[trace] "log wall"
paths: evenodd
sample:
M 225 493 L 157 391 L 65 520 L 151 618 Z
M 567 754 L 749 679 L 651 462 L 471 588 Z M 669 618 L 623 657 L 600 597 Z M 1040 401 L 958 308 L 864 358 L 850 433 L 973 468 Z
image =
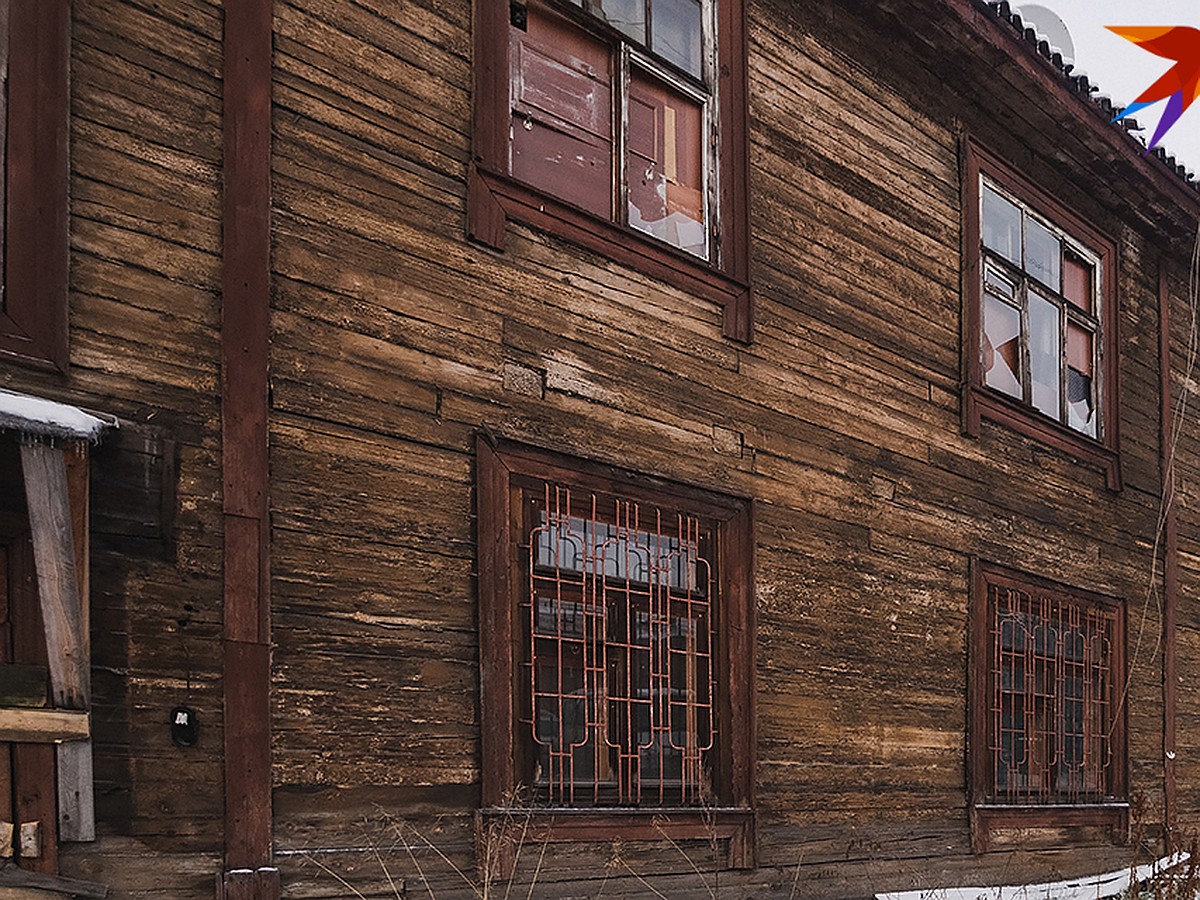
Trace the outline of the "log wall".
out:
M 712 847 L 638 844 L 527 848 L 518 881 L 539 864 L 537 896 L 644 894 L 647 881 L 668 896 L 716 887 L 723 892 L 855 897 L 890 888 L 1049 877 L 1123 866 L 1136 852 L 1091 832 L 1049 829 L 1007 836 L 991 854 L 972 854 L 965 799 L 969 563 L 973 556 L 1125 600 L 1129 625 L 1129 767 L 1137 828 L 1158 835 L 1163 809 L 1160 575 L 1153 542 L 1159 509 L 1157 256 L 1186 253 L 1182 237 L 1148 215 L 1127 215 L 1135 187 L 1096 188 L 1130 174 L 1087 130 L 1062 124 L 1104 115 L 1066 92 L 1051 104 L 1004 48 L 981 42 L 937 4 L 750 3 L 751 198 L 756 338 L 748 348 L 722 339 L 718 308 L 536 231 L 510 224 L 503 254 L 464 242 L 465 170 L 470 148 L 470 4 L 280 0 L 277 14 L 272 463 L 274 526 L 276 826 L 286 889 L 299 897 L 337 896 L 339 888 L 317 859 L 373 896 L 388 896 L 387 873 L 449 893 L 465 889 L 451 866 L 473 875 L 472 811 L 480 801 L 471 436 L 481 430 L 756 500 L 759 869 L 716 874 Z M 1000 155 L 1118 244 L 1122 492 L 1108 491 L 1101 472 L 986 420 L 977 441 L 960 428 L 961 227 L 959 140 L 965 132 Z M 1197 665 L 1195 623 L 1184 615 L 1180 669 Z M 1197 780 L 1180 761 L 1181 809 L 1196 809 Z
M 62 873 L 111 885 L 113 897 L 209 898 L 222 847 L 220 474 L 218 388 L 220 233 L 220 3 L 194 0 L 165 4 L 132 0 L 83 0 L 72 4 L 70 151 L 70 369 L 63 376 L 6 366 L 0 368 L 0 386 L 115 414 L 121 426 L 92 451 L 92 629 L 97 841 L 61 847 Z M 176 747 L 169 736 L 169 711 L 182 702 L 197 709 L 201 740 L 194 748 Z
M 1053 878 L 1124 866 L 1137 851 L 1086 829 L 1010 833 L 985 855 L 972 852 L 966 789 L 970 567 L 974 557 L 1124 600 L 1127 605 L 1129 773 L 1137 834 L 1152 844 L 1163 824 L 1158 278 L 1163 266 L 1170 289 L 1172 385 L 1180 402 L 1196 400 L 1188 343 L 1194 320 L 1187 284 L 1191 208 L 1150 178 L 1131 141 L 1122 155 L 1101 137 L 1108 116 L 1072 94 L 994 24 L 954 12 L 968 3 L 750 0 L 748 18 L 754 343 L 724 339 L 718 306 L 532 229 L 510 223 L 502 254 L 466 241 L 466 176 L 471 150 L 471 0 L 276 0 L 272 172 L 270 459 L 274 847 L 286 897 L 414 895 L 468 896 L 476 871 L 474 813 L 480 801 L 474 438 L 480 431 L 751 499 L 755 505 L 758 868 L 728 872 L 709 841 L 523 846 L 515 878 L 542 897 L 668 895 L 864 897 L 878 890 Z M 220 347 L 222 10 L 217 0 L 75 0 L 72 44 L 70 373 L 1 369 L 0 385 L 114 413 L 123 427 L 93 453 L 92 604 L 98 843 L 64 847 L 63 873 L 109 883 L 114 897 L 210 898 L 223 849 Z M 1122 491 L 1109 491 L 1099 470 L 988 420 L 976 440 L 961 434 L 962 257 L 961 140 L 969 135 L 1117 243 Z M 1200 674 L 1200 618 L 1189 602 L 1200 587 L 1200 446 L 1185 426 L 1176 456 L 1180 545 L 1177 792 L 1180 829 L 1200 828 L 1200 706 L 1189 686 Z M 192 749 L 171 744 L 166 712 L 182 701 L 199 711 L 202 740 Z

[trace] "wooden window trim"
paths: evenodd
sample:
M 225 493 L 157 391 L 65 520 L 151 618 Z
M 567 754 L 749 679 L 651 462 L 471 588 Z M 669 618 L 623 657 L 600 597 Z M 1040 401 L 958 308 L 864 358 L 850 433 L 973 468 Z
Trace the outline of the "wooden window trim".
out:
M 984 417 L 1054 448 L 1104 472 L 1108 489 L 1119 492 L 1123 485 L 1119 449 L 1118 355 L 1117 256 L 1115 244 L 994 156 L 981 149 L 971 139 L 964 139 L 961 198 L 964 221 L 963 236 L 963 294 L 965 299 L 963 321 L 962 431 L 967 435 L 978 439 Z M 991 179 L 1099 255 L 1102 280 L 1100 298 L 1102 395 L 1100 399 L 1102 434 L 1095 440 L 1043 415 L 1019 401 L 984 386 L 981 356 L 982 294 L 980 197 L 981 175 Z
M 0 307 L 0 357 L 32 366 L 65 372 L 68 364 L 67 343 L 69 54 L 70 0 L 37 0 L 37 2 L 9 2 L 9 70 L 6 137 L 6 219 L 4 225 L 4 300 Z
M 717 4 L 717 66 L 716 105 L 719 110 L 718 199 L 719 238 L 716 243 L 716 266 L 660 241 L 575 208 L 508 175 L 509 91 L 509 0 L 475 0 L 474 156 L 468 172 L 467 229 L 470 238 L 502 252 L 509 219 L 549 232 L 680 289 L 722 305 L 724 335 L 747 344 L 752 338 L 752 300 L 749 252 L 748 85 L 744 0 L 720 0 Z
M 996 834 L 1034 828 L 1071 828 L 1091 826 L 1108 827 L 1115 842 L 1124 842 L 1129 826 L 1128 782 L 1128 705 L 1122 700 L 1114 716 L 1112 740 L 1113 753 L 1120 756 L 1113 765 L 1112 801 L 1073 805 L 1066 804 L 1022 805 L 999 803 L 989 800 L 991 749 L 987 746 L 988 720 L 991 709 L 988 672 L 990 615 L 987 594 L 988 584 L 998 582 L 1026 590 L 1043 591 L 1118 612 L 1113 672 L 1121 685 L 1126 677 L 1125 656 L 1125 620 L 1123 604 L 1113 598 L 1074 588 L 1046 579 L 973 558 L 971 564 L 970 660 L 968 689 L 970 701 L 968 746 L 970 822 L 973 846 L 976 852 L 987 852 Z
M 500 822 L 515 821 L 526 838 L 531 827 L 542 841 L 604 841 L 622 838 L 653 840 L 713 837 L 729 839 L 729 866 L 739 868 L 754 866 L 754 634 L 752 593 L 753 529 L 750 502 L 508 442 L 491 442 L 481 434 L 476 441 L 477 489 L 477 526 L 481 687 L 482 807 L 478 816 L 480 842 Z M 689 510 L 716 520 L 721 533 L 718 568 L 722 594 L 720 666 L 727 691 L 719 715 L 722 740 L 717 804 L 716 808 L 527 808 L 514 801 L 519 791 L 519 748 L 514 729 L 520 706 L 519 668 L 521 637 L 516 619 L 513 582 L 519 567 L 513 532 L 515 518 L 511 500 L 518 481 L 532 477 L 613 493 L 635 492 L 640 502 L 669 504 L 687 503 Z M 495 857 L 495 848 L 480 845 L 480 858 Z

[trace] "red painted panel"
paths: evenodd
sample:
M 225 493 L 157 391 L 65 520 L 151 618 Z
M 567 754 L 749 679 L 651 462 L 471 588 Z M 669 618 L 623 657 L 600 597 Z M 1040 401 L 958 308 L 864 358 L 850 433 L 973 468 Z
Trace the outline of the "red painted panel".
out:
M 611 58 L 612 47 L 556 16 L 531 8 L 528 14 L 528 33 L 511 27 L 512 115 L 512 147 L 511 170 L 514 177 L 566 202 L 606 218 L 612 218 L 613 179 Z
M 1092 312 L 1092 267 L 1066 254 L 1063 260 L 1062 274 L 1063 292 L 1067 300 L 1085 312 Z

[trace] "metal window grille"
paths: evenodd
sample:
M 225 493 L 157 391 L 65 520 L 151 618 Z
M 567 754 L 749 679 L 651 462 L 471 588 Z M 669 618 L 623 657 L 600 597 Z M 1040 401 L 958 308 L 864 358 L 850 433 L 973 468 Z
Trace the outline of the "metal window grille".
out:
M 1114 643 L 1117 633 L 1117 612 L 1080 601 L 996 584 L 988 584 L 991 661 L 990 745 L 993 801 L 1023 805 L 1096 803 L 1112 797 L 1117 680 L 1114 676 Z
M 528 661 L 524 678 L 535 791 L 551 805 L 696 805 L 712 798 L 711 756 L 716 736 L 714 651 L 716 647 L 712 524 L 681 511 L 669 511 L 621 497 L 573 490 L 548 483 L 529 495 L 528 590 L 521 601 Z

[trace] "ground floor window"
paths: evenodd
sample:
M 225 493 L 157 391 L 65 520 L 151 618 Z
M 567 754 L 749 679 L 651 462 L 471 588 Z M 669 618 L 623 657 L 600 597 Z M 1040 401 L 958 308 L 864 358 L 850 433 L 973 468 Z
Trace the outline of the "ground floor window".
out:
M 555 839 L 601 838 L 702 827 L 702 818 L 715 816 L 735 864 L 744 864 L 750 851 L 753 748 L 750 507 L 748 501 L 513 444 L 494 445 L 478 442 L 478 513 L 484 790 L 484 811 L 517 804 L 549 813 L 542 818 Z
M 1124 684 L 1124 610 L 1120 602 L 985 564 L 978 564 L 976 573 L 972 755 L 974 780 L 973 795 L 977 807 L 1015 811 L 1057 808 L 1102 808 L 1123 801 L 1125 777 Z

